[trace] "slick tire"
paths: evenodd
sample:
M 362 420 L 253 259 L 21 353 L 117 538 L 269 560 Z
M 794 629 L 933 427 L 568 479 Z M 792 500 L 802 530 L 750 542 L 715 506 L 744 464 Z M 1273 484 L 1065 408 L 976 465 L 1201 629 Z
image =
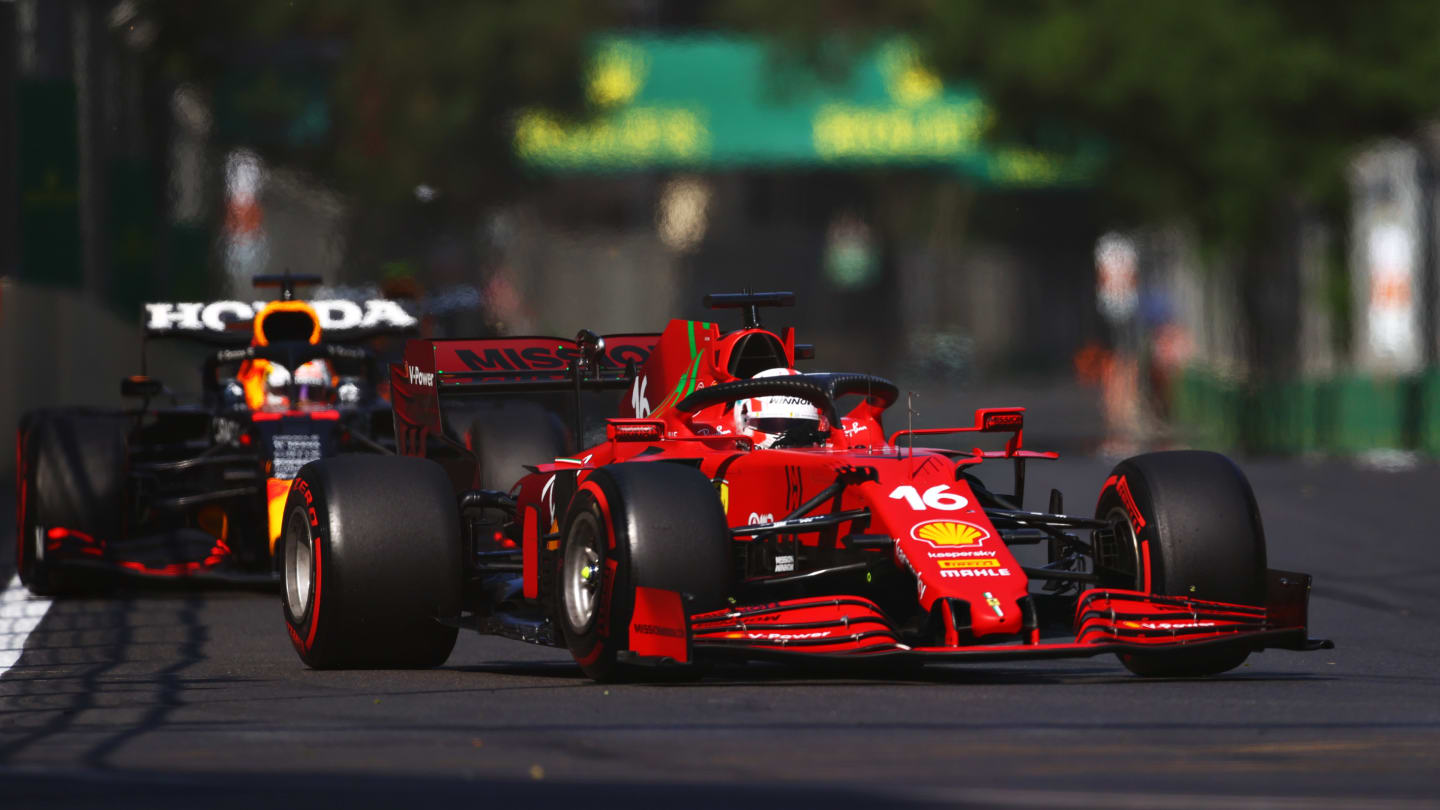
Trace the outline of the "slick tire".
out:
M 469 444 L 477 465 L 475 488 L 507 492 L 526 472 L 525 466 L 550 462 L 566 452 L 565 432 L 556 416 L 536 403 L 516 401 L 499 403 L 482 410 L 472 422 L 468 437 Z
M 454 494 L 443 468 L 426 459 L 392 456 L 346 455 L 309 463 L 300 470 L 287 497 L 281 536 L 283 612 L 292 642 L 301 659 L 311 668 L 427 668 L 443 664 L 454 647 L 457 629 L 440 624 L 436 618 L 460 615 L 462 567 L 458 511 Z
M 123 415 L 96 411 L 70 410 L 32 412 L 23 416 L 17 438 L 17 571 L 22 583 L 37 595 L 56 595 L 84 588 L 86 579 L 72 571 L 61 571 L 46 555 L 50 532 L 66 531 L 94 545 L 98 556 L 106 543 L 119 541 L 125 525 L 128 446 L 128 420 Z
M 1114 468 L 1099 497 L 1096 516 L 1116 526 L 1116 541 L 1107 566 L 1096 565 L 1103 586 L 1139 590 L 1159 594 L 1251 605 L 1264 605 L 1266 594 L 1266 547 L 1260 514 L 1249 482 L 1231 459 L 1216 453 L 1200 451 L 1172 451 L 1147 454 L 1127 459 Z M 1120 656 L 1125 666 L 1135 674 L 1150 677 L 1195 677 L 1219 674 L 1239 666 L 1249 655 L 1248 649 L 1186 650 Z
M 637 680 L 696 673 L 694 667 L 655 668 L 638 666 L 621 661 L 617 654 L 631 648 L 630 628 L 635 609 L 637 586 L 679 592 L 686 616 L 723 607 L 733 587 L 734 575 L 731 540 L 722 508 L 712 483 L 696 469 L 665 462 L 615 464 L 596 471 L 580 484 L 566 514 L 558 563 L 558 615 L 565 642 L 584 673 L 597 681 Z

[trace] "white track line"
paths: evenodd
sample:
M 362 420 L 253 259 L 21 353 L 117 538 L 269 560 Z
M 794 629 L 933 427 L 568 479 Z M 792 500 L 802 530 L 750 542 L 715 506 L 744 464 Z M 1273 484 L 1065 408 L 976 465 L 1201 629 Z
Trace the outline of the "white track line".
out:
M 0 594 L 0 676 L 4 675 L 19 660 L 29 635 L 40 623 L 52 604 L 51 600 L 34 596 L 21 584 L 17 574 Z

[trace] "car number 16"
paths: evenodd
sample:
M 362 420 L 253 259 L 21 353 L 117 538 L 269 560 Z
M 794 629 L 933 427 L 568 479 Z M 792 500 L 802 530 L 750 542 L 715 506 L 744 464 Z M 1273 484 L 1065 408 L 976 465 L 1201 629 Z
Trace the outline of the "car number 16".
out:
M 895 488 L 889 495 L 889 499 L 905 500 L 913 511 L 923 511 L 930 509 L 941 511 L 957 511 L 965 508 L 970 502 L 963 496 L 950 492 L 948 484 L 940 484 L 927 489 L 922 496 L 913 485 L 902 485 Z

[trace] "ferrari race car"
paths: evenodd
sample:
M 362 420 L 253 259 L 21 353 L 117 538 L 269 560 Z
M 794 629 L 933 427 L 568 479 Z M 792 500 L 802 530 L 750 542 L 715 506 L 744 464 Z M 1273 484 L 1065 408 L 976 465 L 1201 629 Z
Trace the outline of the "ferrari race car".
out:
M 344 452 L 394 452 L 388 403 L 380 396 L 381 364 L 360 342 L 379 334 L 408 334 L 416 321 L 393 301 L 302 301 L 295 298 L 296 285 L 319 283 L 318 276 L 257 276 L 256 287 L 280 287 L 280 299 L 271 302 L 147 303 L 146 339 L 187 338 L 216 346 L 203 363 L 200 402 L 183 404 L 158 380 L 141 375 L 122 380 L 122 394 L 140 400 L 138 409 L 119 411 L 68 408 L 31 411 L 22 418 L 17 437 L 17 565 L 20 578 L 33 592 L 49 594 L 78 588 L 112 574 L 171 579 L 180 577 L 254 581 L 273 580 L 272 552 L 291 479 L 306 462 Z
M 398 456 L 326 458 L 302 467 L 289 493 L 281 539 L 284 614 L 294 648 L 309 667 L 429 667 L 447 660 L 460 627 L 568 649 L 586 674 L 600 681 L 690 670 L 712 659 L 988 661 L 1115 654 L 1138 675 L 1205 676 L 1230 670 L 1261 649 L 1313 650 L 1329 645 L 1307 636 L 1308 575 L 1268 568 L 1263 531 L 1250 485 L 1231 460 L 1210 452 L 1158 452 L 1124 460 L 1102 485 L 1093 517 L 1066 514 L 1057 491 L 1044 512 L 1023 509 L 1026 464 L 1057 455 L 1022 448 L 1023 408 L 983 408 L 963 427 L 886 430 L 882 418 L 899 397 L 895 384 L 869 374 L 797 372 L 794 362 L 813 352 L 759 325 L 759 307 L 794 302 L 788 292 L 707 296 L 707 306 L 744 308 L 744 328 L 725 333 L 715 323 L 675 320 L 661 334 L 470 340 L 412 340 L 391 372 Z M 1003 439 L 995 450 L 916 447 L 916 438 L 944 435 Z M 621 391 L 619 410 L 599 428 L 584 421 L 586 396 Z M 1003 495 L 981 481 L 979 466 L 1013 463 L 1013 488 Z M 570 409 L 544 410 L 536 402 L 559 396 Z

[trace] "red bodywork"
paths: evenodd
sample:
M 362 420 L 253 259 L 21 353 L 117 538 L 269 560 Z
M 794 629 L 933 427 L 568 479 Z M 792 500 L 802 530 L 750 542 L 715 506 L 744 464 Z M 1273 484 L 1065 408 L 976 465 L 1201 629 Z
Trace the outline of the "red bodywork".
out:
M 608 420 L 607 440 L 562 459 L 541 460 L 512 488 L 523 533 L 524 596 L 535 600 L 540 591 L 543 536 L 557 531 L 568 504 L 554 501 L 556 475 L 572 473 L 580 485 L 594 469 L 618 462 L 658 463 L 683 460 L 713 480 L 732 529 L 758 525 L 795 543 L 795 555 L 776 555 L 775 578 L 800 571 L 797 556 L 839 551 L 884 556 L 912 577 L 920 612 L 940 617 L 941 637 L 933 646 L 904 645 L 901 630 L 878 604 L 857 593 L 749 604 L 688 616 L 678 594 L 647 595 L 631 629 L 631 652 L 638 657 L 685 661 L 696 655 L 730 653 L 746 657 L 919 655 L 955 659 L 1083 656 L 1109 652 L 1143 652 L 1161 645 L 1225 644 L 1301 648 L 1306 644 L 1305 609 L 1309 577 L 1272 571 L 1271 605 L 1229 605 L 1111 589 L 1088 590 L 1077 597 L 1073 642 L 1042 644 L 1031 599 L 1031 583 L 960 472 L 987 459 L 1054 459 L 1058 455 L 1022 449 L 1023 408 L 980 409 L 966 427 L 886 432 L 881 416 L 888 403 L 863 395 L 831 426 L 823 447 L 756 450 L 735 428 L 729 404 L 718 404 L 683 413 L 674 405 L 698 388 L 751 377 L 763 367 L 795 366 L 795 341 L 791 329 L 779 335 L 753 328 L 723 334 L 715 323 L 675 320 L 659 335 L 608 335 L 600 366 L 614 371 L 634 362 L 636 373 L 616 417 Z M 423 455 L 435 440 L 448 441 L 442 402 L 449 391 L 526 380 L 565 380 L 568 364 L 583 354 L 578 343 L 556 337 L 473 340 L 412 340 L 391 375 L 398 444 L 404 454 Z M 864 516 L 816 529 L 784 521 L 802 504 L 852 470 L 864 470 L 866 479 L 847 487 L 810 516 L 863 511 Z M 912 447 L 916 437 L 939 434 L 1002 434 L 1003 448 L 962 452 Z M 862 550 L 852 542 L 878 536 L 894 540 Z M 754 540 L 736 531 L 737 544 Z

